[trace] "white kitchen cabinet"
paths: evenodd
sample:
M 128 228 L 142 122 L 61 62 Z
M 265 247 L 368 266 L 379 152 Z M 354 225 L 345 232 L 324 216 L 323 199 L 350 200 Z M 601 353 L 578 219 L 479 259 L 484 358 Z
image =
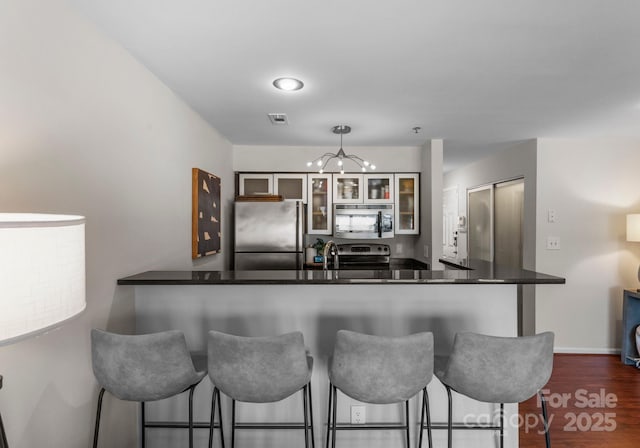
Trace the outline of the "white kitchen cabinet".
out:
M 406 174 L 395 174 L 395 234 L 420 234 L 419 211 L 419 174 L 415 173 L 410 173 Z
M 333 174 L 333 203 L 363 203 L 363 174 Z
M 329 235 L 333 233 L 332 224 L 333 211 L 332 190 L 332 175 L 328 174 L 308 173 L 307 218 L 307 234 L 322 234 Z
M 363 199 L 364 203 L 394 203 L 394 174 L 363 174 Z
M 273 174 L 267 173 L 241 173 L 239 176 L 239 190 L 238 194 L 242 196 L 247 194 L 247 196 L 265 194 L 273 194 Z
M 304 202 L 302 203 L 307 203 L 307 173 L 274 173 L 273 176 L 274 190 L 274 194 L 283 196 L 285 200 L 299 200 Z

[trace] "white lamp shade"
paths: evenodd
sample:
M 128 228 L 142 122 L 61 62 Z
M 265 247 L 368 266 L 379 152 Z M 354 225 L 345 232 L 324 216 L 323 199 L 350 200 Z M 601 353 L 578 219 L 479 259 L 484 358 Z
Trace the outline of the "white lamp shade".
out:
M 5 344 L 54 327 L 71 318 L 84 310 L 86 306 L 85 287 L 85 218 L 80 216 L 58 215 L 0 213 L 0 344 Z
M 634 242 L 640 242 L 640 214 L 627 214 L 627 241 Z

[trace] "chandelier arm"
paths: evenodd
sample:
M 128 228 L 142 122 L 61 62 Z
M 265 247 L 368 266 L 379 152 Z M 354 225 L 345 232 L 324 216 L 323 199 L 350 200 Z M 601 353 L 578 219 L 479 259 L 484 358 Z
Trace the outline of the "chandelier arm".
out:
M 364 160 L 356 156 L 350 155 L 349 155 L 345 157 L 347 158 L 355 163 L 361 168 L 365 167 L 364 166 L 362 162 Z
M 363 163 L 364 161 L 365 160 L 355 155 L 351 154 L 352 155 L 348 155 L 347 157 L 353 160 L 358 160 L 359 163 Z
M 326 167 L 328 163 L 332 158 L 328 158 L 324 163 L 320 169 L 320 170 L 324 171 L 324 170 Z

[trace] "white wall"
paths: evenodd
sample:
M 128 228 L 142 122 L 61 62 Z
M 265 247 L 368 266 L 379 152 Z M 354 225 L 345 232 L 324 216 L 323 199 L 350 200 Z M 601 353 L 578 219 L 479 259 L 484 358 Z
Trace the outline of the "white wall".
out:
M 488 157 L 456 170 L 451 171 L 445 174 L 443 188 L 457 187 L 459 198 L 459 216 L 467 216 L 467 190 L 471 188 L 520 177 L 524 177 L 525 188 L 524 201 L 524 266 L 532 269 L 535 265 L 535 238 L 536 170 L 536 140 L 530 140 L 522 142 L 514 143 L 514 146 L 498 152 Z M 467 234 L 462 232 L 459 236 L 458 256 L 463 257 L 467 256 Z
M 263 171 L 286 172 L 292 171 L 305 172 L 311 171 L 306 164 L 327 152 L 336 153 L 339 148 L 339 140 L 336 146 L 285 146 L 233 145 L 233 167 L 235 171 Z M 376 164 L 376 172 L 415 172 L 419 171 L 422 150 L 418 147 L 355 147 L 344 145 L 344 151 L 348 154 L 354 154 Z M 358 172 L 358 166 L 345 161 L 345 171 Z M 329 163 L 326 172 L 339 172 L 334 162 Z
M 87 310 L 79 318 L 48 334 L 0 348 L 0 374 L 4 376 L 4 386 L 0 393 L 0 406 L 11 448 L 56 447 L 87 447 L 92 434 L 97 388 L 91 369 L 89 333 L 92 326 L 130 333 L 133 329 L 133 304 L 130 288 L 116 287 L 117 278 L 150 269 L 224 269 L 230 248 L 228 204 L 233 195 L 232 146 L 118 45 L 112 42 L 60 0 L 4 0 L 0 5 L 0 206 L 0 211 L 76 213 L 87 216 Z M 198 262 L 191 262 L 191 167 L 201 168 L 222 177 L 223 253 Z M 102 447 L 133 447 L 136 429 L 135 406 L 105 398 Z
M 527 269 L 534 269 L 536 260 L 536 186 L 537 182 L 536 163 L 536 152 L 537 144 L 535 140 L 528 140 L 519 142 L 514 142 L 513 146 L 459 169 L 451 171 L 445 174 L 443 188 L 457 187 L 458 195 L 459 216 L 467 216 L 467 190 L 471 188 L 520 177 L 524 177 L 524 212 L 523 235 L 523 267 Z M 535 330 L 536 289 L 532 286 L 522 286 L 521 291 L 521 297 L 523 309 L 522 334 L 532 334 Z M 467 257 L 467 232 L 461 232 L 458 236 L 458 257 Z
M 625 214 L 640 211 L 640 177 L 637 170 L 640 165 L 640 139 L 594 139 L 584 140 L 540 139 L 538 143 L 537 240 L 536 270 L 566 277 L 566 285 L 558 287 L 537 286 L 537 331 L 550 330 L 556 332 L 556 346 L 567 351 L 608 352 L 620 347 L 621 333 L 620 326 L 623 288 L 638 288 L 637 272 L 640 261 L 640 244 L 625 242 Z M 561 250 L 557 251 L 546 251 L 546 240 L 548 236 L 560 237 Z M 557 223 L 547 223 L 548 209 L 556 209 Z
M 233 145 L 233 166 L 235 171 L 295 172 L 308 172 L 314 169 L 307 166 L 307 162 L 314 160 L 326 152 L 336 153 L 340 146 L 294 146 L 248 145 Z M 347 154 L 354 154 L 375 164 L 377 172 L 383 173 L 394 172 L 420 172 L 422 160 L 421 147 L 351 147 L 344 145 L 344 149 Z M 418 258 L 414 250 L 417 237 L 410 235 L 396 235 L 393 240 L 385 240 L 384 244 L 390 244 L 392 256 L 398 258 Z M 359 172 L 356 163 L 345 162 L 345 171 L 350 172 Z M 319 237 L 327 241 L 328 236 L 316 235 L 307 236 L 306 243 L 310 244 Z M 337 165 L 332 161 L 328 166 L 327 172 L 339 172 Z M 422 180 L 430 178 L 422 174 Z M 423 209 L 422 217 L 428 216 Z M 334 240 L 340 244 L 347 241 Z

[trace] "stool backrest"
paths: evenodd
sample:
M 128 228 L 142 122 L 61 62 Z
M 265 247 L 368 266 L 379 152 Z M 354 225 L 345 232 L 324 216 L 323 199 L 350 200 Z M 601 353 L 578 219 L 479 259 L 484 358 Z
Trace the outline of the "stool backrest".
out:
M 208 371 L 212 383 L 225 394 L 236 400 L 248 402 L 261 403 L 280 401 L 298 391 L 310 381 L 312 359 L 308 360 L 302 333 L 296 332 L 270 337 L 249 337 L 237 336 L 211 330 L 208 335 Z
M 109 392 L 120 399 L 132 401 L 153 401 L 169 397 L 185 390 L 201 378 L 195 371 L 186 343 L 184 335 L 179 331 L 171 331 L 142 335 L 121 335 L 93 329 L 91 333 L 93 370 L 98 383 Z
M 458 392 L 476 400 L 493 403 L 516 403 L 521 402 L 535 395 L 548 381 L 551 375 L 553 363 L 553 333 L 545 332 L 534 336 L 518 337 L 499 337 L 470 333 L 458 333 L 455 337 L 452 351 L 445 372 L 442 377 L 443 382 Z
M 415 395 L 431 381 L 433 375 L 434 355 L 433 333 L 427 332 L 401 337 L 386 337 L 363 334 L 346 330 L 339 330 L 336 335 L 336 341 L 332 358 L 330 361 L 329 374 L 332 384 L 349 396 L 357 400 L 369 403 L 382 404 L 396 403 L 407 400 Z

